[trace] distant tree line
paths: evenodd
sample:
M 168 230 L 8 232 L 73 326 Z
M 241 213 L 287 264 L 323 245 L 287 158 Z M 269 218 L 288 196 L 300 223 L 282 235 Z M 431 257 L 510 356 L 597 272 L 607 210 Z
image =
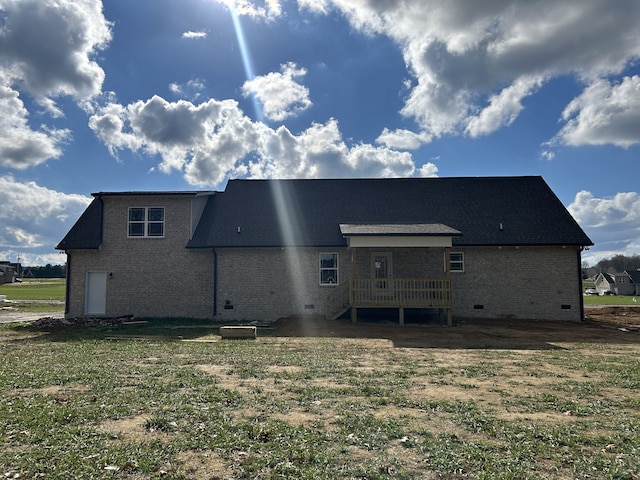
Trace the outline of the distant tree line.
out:
M 21 271 L 22 277 L 27 278 L 66 278 L 66 265 L 54 265 L 48 264 L 44 266 L 38 266 L 22 267 Z
M 608 273 L 621 273 L 625 271 L 631 271 L 640 269 L 640 255 L 627 256 L 623 255 L 616 255 L 611 258 L 601 260 L 593 266 L 589 267 L 583 265 L 585 271 L 586 269 L 587 276 L 591 277 L 601 272 Z

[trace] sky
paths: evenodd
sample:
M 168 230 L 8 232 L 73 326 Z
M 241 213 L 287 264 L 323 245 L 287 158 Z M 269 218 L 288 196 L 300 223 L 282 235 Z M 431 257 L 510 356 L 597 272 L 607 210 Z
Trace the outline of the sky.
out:
M 54 249 L 98 191 L 223 190 L 229 178 L 338 178 L 499 176 L 541 175 L 596 245 L 583 252 L 584 265 L 619 254 L 640 255 L 640 2 L 633 0 L 289 0 L 0 0 L 0 260 L 19 261 L 24 265 L 63 264 L 67 257 Z

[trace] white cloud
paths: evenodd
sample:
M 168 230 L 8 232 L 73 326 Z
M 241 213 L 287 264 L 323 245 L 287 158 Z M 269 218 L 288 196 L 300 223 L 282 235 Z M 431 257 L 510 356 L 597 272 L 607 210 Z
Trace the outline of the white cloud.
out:
M 371 176 L 375 177 L 408 176 L 414 173 L 415 167 L 410 153 L 364 144 L 348 146 L 343 139 L 336 120 L 332 119 L 324 124 L 316 123 L 296 136 L 283 126 L 274 130 L 260 122 L 254 122 L 243 114 L 234 100 L 210 100 L 196 105 L 185 100 L 173 102 L 155 96 L 146 101 L 139 101 L 127 106 L 108 104 L 91 117 L 89 124 L 113 155 L 123 148 L 161 156 L 160 170 L 168 174 L 173 170 L 181 171 L 189 183 L 200 186 L 218 186 L 228 177 L 245 176 L 256 178 L 314 178 Z
M 401 113 L 415 119 L 424 133 L 434 138 L 446 134 L 485 135 L 512 123 L 522 109 L 522 100 L 552 78 L 565 75 L 576 75 L 589 86 L 603 76 L 619 74 L 631 63 L 640 58 L 640 2 L 626 1 L 623 8 L 612 8 L 609 0 L 567 0 L 559 3 L 542 0 L 521 0 L 505 2 L 478 2 L 426 0 L 408 0 L 401 2 L 354 0 L 324 0 L 316 5 L 308 0 L 298 0 L 299 5 L 316 13 L 327 13 L 332 6 L 342 12 L 354 28 L 369 34 L 382 34 L 394 39 L 403 50 L 403 55 L 414 80 Z M 621 143 L 614 135 L 605 135 L 604 139 Z M 626 128 L 617 123 L 611 128 Z
M 436 165 L 430 162 L 427 162 L 419 168 L 417 176 L 422 177 L 437 177 L 438 175 L 437 176 L 438 169 Z
M 198 79 L 192 79 L 184 84 L 174 83 L 169 84 L 169 91 L 174 94 L 181 97 L 186 98 L 193 101 L 201 97 L 201 92 L 205 89 L 205 84 L 204 80 Z
M 290 62 L 281 66 L 281 72 L 272 72 L 263 76 L 258 76 L 246 82 L 242 88 L 245 97 L 253 95 L 260 101 L 264 115 L 271 121 L 281 121 L 305 111 L 312 106 L 309 96 L 309 90 L 304 86 L 298 83 L 295 79 L 306 76 L 307 70 L 299 67 L 294 63 Z
M 328 0 L 297 0 L 299 8 L 308 10 L 315 13 L 326 14 L 330 8 Z
M 610 144 L 625 147 L 640 143 L 640 76 L 624 77 L 621 83 L 613 85 L 605 80 L 596 81 L 587 88 L 566 107 L 562 115 L 562 119 L 567 122 L 552 142 L 575 146 L 586 145 L 601 145 Z
M 414 150 L 419 148 L 423 143 L 427 143 L 432 139 L 429 135 L 422 133 L 417 133 L 404 129 L 398 129 L 391 131 L 385 127 L 383 131 L 376 140 L 376 143 L 384 145 L 390 148 L 396 148 L 406 150 Z
M 497 130 L 502 127 L 510 125 L 517 117 L 524 107 L 521 103 L 522 99 L 530 95 L 540 86 L 542 82 L 540 78 L 520 78 L 507 88 L 505 88 L 498 94 L 490 96 L 488 101 L 489 105 L 482 110 L 479 115 L 468 117 L 466 131 L 471 137 L 476 137 L 489 134 Z
M 105 47 L 111 38 L 110 26 L 103 15 L 101 2 L 94 0 L 0 0 L 0 11 L 2 15 L 0 26 L 0 50 L 2 54 L 0 69 L 0 166 L 22 169 L 40 164 L 51 158 L 58 158 L 61 154 L 61 144 L 71 137 L 68 130 L 43 127 L 36 130 L 28 125 L 29 113 L 20 97 L 22 93 L 27 93 L 54 118 L 65 115 L 56 104 L 55 97 L 70 96 L 80 103 L 88 100 L 99 94 L 104 80 L 104 72 L 92 58 L 97 51 Z
M 555 157 L 555 152 L 548 150 L 543 150 L 540 155 L 541 159 L 548 161 L 552 161 Z
M 105 48 L 111 38 L 110 25 L 103 16 L 102 2 L 94 0 L 0 0 L 0 8 L 3 12 L 3 22 L 0 28 L 0 48 L 3 52 L 3 69 L 37 99 L 47 99 L 61 95 L 69 95 L 77 99 L 87 99 L 99 94 L 104 78 L 104 71 L 92 58 L 99 49 Z
M 569 211 L 589 236 L 595 245 L 585 256 L 586 259 L 595 263 L 600 259 L 617 254 L 635 255 L 640 254 L 639 244 L 640 240 L 640 194 L 632 192 L 617 193 L 614 197 L 604 198 L 594 197 L 592 193 L 587 191 L 581 191 L 576 196 L 573 202 L 568 207 Z
M 70 132 L 66 130 L 51 130 L 44 128 L 37 130 L 31 129 L 28 124 L 28 113 L 17 91 L 13 90 L 2 83 L 3 76 L 0 71 L 0 166 L 17 169 L 25 169 L 42 163 L 51 158 L 58 158 L 62 153 L 59 145 L 70 137 Z
M 111 154 L 116 157 L 119 150 L 125 149 L 136 151 L 141 148 L 143 143 L 132 133 L 127 125 L 129 113 L 125 107 L 116 103 L 109 103 L 102 107 L 98 108 L 96 113 L 89 118 L 89 126 L 106 146 Z
M 227 6 L 228 8 L 233 9 L 238 15 L 242 15 L 269 20 L 279 17 L 282 13 L 282 9 L 281 0 L 264 0 L 261 2 L 265 6 L 259 6 L 254 2 L 247 0 L 216 0 L 217 2 Z
M 51 247 L 51 259 L 58 258 L 57 263 L 63 263 L 64 259 L 57 257 L 53 253 L 54 247 L 63 237 L 92 199 L 78 194 L 66 194 L 45 188 L 33 182 L 19 182 L 11 176 L 2 176 L 0 180 L 0 242 L 0 253 L 7 258 L 15 258 L 20 253 L 24 264 L 40 264 L 44 259 L 39 252 L 43 247 Z
M 187 31 L 182 34 L 182 38 L 191 39 L 204 38 L 208 37 L 206 32 L 201 32 Z

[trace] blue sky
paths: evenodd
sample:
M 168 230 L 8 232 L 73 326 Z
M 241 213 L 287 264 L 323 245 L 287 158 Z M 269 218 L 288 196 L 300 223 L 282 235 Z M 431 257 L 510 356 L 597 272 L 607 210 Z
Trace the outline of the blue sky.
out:
M 291 178 L 526 175 L 542 175 L 596 245 L 582 256 L 588 264 L 616 254 L 640 255 L 640 3 L 635 0 L 531 0 L 494 2 L 417 0 L 392 1 L 360 0 L 109 0 L 0 0 L 0 258 L 29 265 L 64 263 L 65 257 L 53 249 L 98 191 L 223 189 L 228 178 Z

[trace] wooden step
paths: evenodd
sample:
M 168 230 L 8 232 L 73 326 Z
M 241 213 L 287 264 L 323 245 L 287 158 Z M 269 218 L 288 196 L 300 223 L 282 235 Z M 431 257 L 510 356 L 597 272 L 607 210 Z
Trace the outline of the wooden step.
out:
M 223 339 L 253 339 L 257 338 L 257 326 L 221 326 L 219 329 L 219 333 Z

